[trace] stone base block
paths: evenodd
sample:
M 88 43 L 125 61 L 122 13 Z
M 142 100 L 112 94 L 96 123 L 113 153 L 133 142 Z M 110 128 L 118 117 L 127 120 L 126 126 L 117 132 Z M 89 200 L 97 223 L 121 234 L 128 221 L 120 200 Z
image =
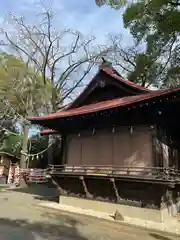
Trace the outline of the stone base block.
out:
M 113 203 L 101 202 L 102 201 L 91 200 L 73 197 L 67 196 L 60 196 L 59 199 L 59 203 L 75 207 L 83 208 L 84 209 L 88 209 L 101 212 L 107 213 L 112 216 L 114 216 L 115 212 L 117 211 L 124 217 L 128 217 L 140 219 L 150 221 L 159 222 L 163 222 L 171 220 L 171 217 L 170 217 L 166 208 L 162 210 L 158 210 L 143 208 L 135 207 L 126 205 L 122 205 Z

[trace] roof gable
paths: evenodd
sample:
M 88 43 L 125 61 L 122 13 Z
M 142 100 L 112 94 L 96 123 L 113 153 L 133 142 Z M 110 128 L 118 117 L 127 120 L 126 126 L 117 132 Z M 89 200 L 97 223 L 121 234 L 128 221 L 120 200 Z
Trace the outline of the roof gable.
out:
M 67 107 L 67 109 L 71 109 L 99 102 L 110 100 L 117 98 L 131 96 L 135 95 L 149 93 L 153 91 L 140 86 L 132 82 L 127 80 L 123 80 L 123 79 L 120 75 L 115 69 L 111 67 L 105 66 L 102 64 L 99 69 L 98 73 L 95 76 L 80 95 Z

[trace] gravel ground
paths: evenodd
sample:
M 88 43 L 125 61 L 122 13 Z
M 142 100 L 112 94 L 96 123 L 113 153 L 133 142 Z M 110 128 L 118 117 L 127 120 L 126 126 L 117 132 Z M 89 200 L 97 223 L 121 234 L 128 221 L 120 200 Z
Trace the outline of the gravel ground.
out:
M 142 230 L 129 226 L 125 226 L 105 221 L 98 219 L 94 219 L 87 216 L 82 216 L 66 213 L 59 213 L 59 211 L 38 207 L 37 206 L 38 200 L 31 194 L 9 191 L 0 191 L 0 240 L 59 240 L 57 239 L 66 240 L 76 239 L 83 240 L 106 240 L 110 239 L 115 240 L 128 240 L 132 239 L 143 240 L 172 240 L 179 239 L 179 237 L 173 237 L 166 234 L 163 235 L 158 233 Z

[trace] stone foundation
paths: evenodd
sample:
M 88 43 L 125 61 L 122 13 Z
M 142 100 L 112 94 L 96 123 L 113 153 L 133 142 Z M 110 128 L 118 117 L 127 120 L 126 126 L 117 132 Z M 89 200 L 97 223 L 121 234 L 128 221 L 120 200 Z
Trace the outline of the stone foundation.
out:
M 139 180 L 120 178 L 115 179 L 107 177 L 97 176 L 93 176 L 61 175 L 53 179 L 57 184 L 60 196 L 60 203 L 66 205 L 108 213 L 108 214 L 113 216 L 117 210 L 122 216 L 157 222 L 168 222 L 177 218 L 177 212 L 180 212 L 180 189 L 179 185 L 171 187 L 167 181 L 167 184 L 155 181 L 156 182 L 148 182 L 143 179 Z
M 169 214 L 167 208 L 165 208 L 162 210 L 158 210 L 142 208 L 124 205 L 117 204 L 113 203 L 103 202 L 95 200 L 91 200 L 73 197 L 67 196 L 60 196 L 59 199 L 59 203 L 62 204 L 85 209 L 90 209 L 96 211 L 108 213 L 109 215 L 113 216 L 117 210 L 123 217 L 129 217 L 134 218 L 151 221 L 158 222 L 162 222 L 169 221 L 173 218 L 169 216 Z

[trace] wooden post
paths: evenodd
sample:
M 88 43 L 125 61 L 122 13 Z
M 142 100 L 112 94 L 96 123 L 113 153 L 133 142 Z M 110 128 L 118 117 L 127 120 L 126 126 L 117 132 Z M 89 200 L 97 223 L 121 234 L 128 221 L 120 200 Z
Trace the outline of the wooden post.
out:
M 49 146 L 47 150 L 48 156 L 48 165 L 53 165 L 54 164 L 53 161 L 53 147 L 52 143 L 54 138 L 52 137 L 54 136 L 49 135 L 48 138 L 48 146 Z
M 89 193 L 86 183 L 83 176 L 79 176 L 80 181 L 81 179 L 82 184 L 86 197 L 92 199 L 93 197 L 93 195 Z
M 115 193 L 117 203 L 119 203 L 121 198 L 120 198 L 118 190 L 116 186 L 115 179 L 114 178 L 110 178 L 110 181 L 112 184 L 113 189 Z

